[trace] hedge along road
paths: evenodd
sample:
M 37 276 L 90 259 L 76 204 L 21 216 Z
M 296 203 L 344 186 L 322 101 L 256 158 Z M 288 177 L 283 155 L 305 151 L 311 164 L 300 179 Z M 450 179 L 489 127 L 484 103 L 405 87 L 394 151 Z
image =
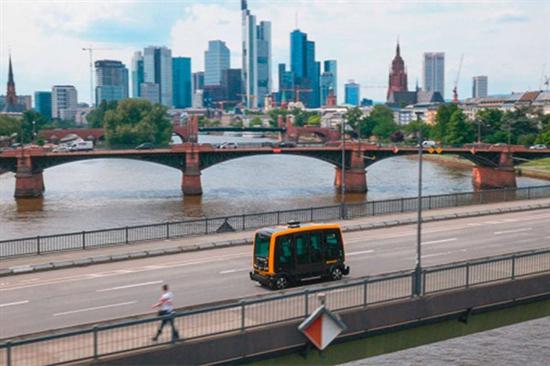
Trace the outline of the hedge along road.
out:
M 251 248 L 247 246 L 217 249 L 92 266 L 0 278 L 0 291 L 2 319 L 0 338 L 5 339 L 16 335 L 134 315 L 150 313 L 150 305 L 157 300 L 161 283 L 169 283 L 175 295 L 175 306 L 180 307 L 270 293 L 250 280 L 247 276 L 251 266 Z M 550 227 L 546 224 L 550 218 L 550 209 L 429 223 L 425 224 L 423 232 L 423 265 L 427 266 L 525 250 L 550 247 Z M 412 268 L 415 262 L 415 248 L 416 232 L 414 226 L 399 226 L 392 228 L 345 233 L 345 242 L 352 278 Z

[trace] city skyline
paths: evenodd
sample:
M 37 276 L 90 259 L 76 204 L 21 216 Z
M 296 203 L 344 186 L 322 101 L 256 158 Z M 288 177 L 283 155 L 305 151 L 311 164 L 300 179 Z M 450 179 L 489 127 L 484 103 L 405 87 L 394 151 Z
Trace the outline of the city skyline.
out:
M 450 3 L 382 4 L 368 1 L 359 3 L 341 3 L 336 7 L 330 2 L 286 2 L 278 7 L 259 1 L 249 1 L 248 6 L 259 19 L 271 21 L 273 66 L 290 59 L 288 36 L 296 25 L 316 42 L 316 59 L 337 59 L 339 80 L 355 79 L 362 86 L 386 84 L 388 68 L 393 57 L 396 37 L 400 36 L 401 52 L 407 66 L 410 90 L 416 80 L 422 81 L 422 54 L 433 50 L 445 52 L 445 95 L 450 96 L 461 53 L 465 54 L 458 91 L 461 99 L 471 96 L 471 78 L 476 75 L 488 75 L 491 80 L 490 94 L 504 94 L 515 90 L 538 89 L 545 62 L 546 74 L 550 74 L 550 26 L 544 23 L 545 16 L 550 16 L 550 5 L 530 1 L 523 6 L 518 2 L 502 4 L 463 4 Z M 47 90 L 56 84 L 75 84 L 83 101 L 88 101 L 89 75 L 88 55 L 81 47 L 114 48 L 94 52 L 94 59 L 116 59 L 129 66 L 134 51 L 152 45 L 170 47 L 174 55 L 192 57 L 194 72 L 204 70 L 203 54 L 210 40 L 224 40 L 231 50 L 231 68 L 241 66 L 241 15 L 238 1 L 217 1 L 206 3 L 191 2 L 162 4 L 144 3 L 140 7 L 133 3 L 122 2 L 70 5 L 66 3 L 37 3 L 31 8 L 10 1 L 2 4 L 3 31 L 0 61 L 0 83 L 6 84 L 8 47 L 17 66 L 17 94 L 31 95 L 38 90 Z M 380 101 L 385 100 L 384 89 L 362 90 L 362 95 Z M 468 16 L 470 27 L 453 29 L 458 11 Z M 428 14 L 431 20 L 425 24 L 414 23 Z M 277 68 L 272 66 L 272 80 L 278 80 Z M 152 19 L 147 10 L 155 9 L 157 23 Z M 340 81 L 337 95 L 343 95 L 344 84 Z M 520 35 L 527 33 L 531 35 L 527 43 Z M 430 28 L 437 28 L 439 32 L 428 32 Z M 152 23 L 160 25 L 153 30 Z M 38 56 L 42 62 L 36 64 Z

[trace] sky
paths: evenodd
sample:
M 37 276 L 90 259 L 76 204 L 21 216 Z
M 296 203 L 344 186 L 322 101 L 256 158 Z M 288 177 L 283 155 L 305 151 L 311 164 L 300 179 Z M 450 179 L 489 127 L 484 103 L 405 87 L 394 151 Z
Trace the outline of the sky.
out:
M 550 0 L 496 1 L 434 1 L 314 0 L 248 0 L 248 7 L 258 20 L 272 21 L 272 69 L 273 87 L 277 89 L 277 64 L 290 62 L 290 32 L 297 28 L 308 34 L 308 39 L 316 41 L 316 60 L 334 59 L 338 61 L 339 102 L 343 101 L 343 84 L 352 78 L 361 85 L 361 96 L 380 101 L 385 100 L 389 69 L 398 38 L 408 74 L 409 89 L 414 89 L 417 78 L 421 88 L 422 52 L 445 52 L 445 97 L 450 99 L 458 71 L 460 59 L 463 53 L 463 63 L 458 83 L 459 98 L 471 97 L 472 77 L 476 75 L 488 75 L 490 95 L 541 88 L 542 75 L 550 75 Z M 8 71 L 8 53 L 12 55 L 17 95 L 31 95 L 38 90 L 50 90 L 52 85 L 69 84 L 77 87 L 79 101 L 88 102 L 90 97 L 89 53 L 81 48 L 94 47 L 93 59 L 120 59 L 130 70 L 132 53 L 150 45 L 170 47 L 174 56 L 191 56 L 193 72 L 203 70 L 204 54 L 209 40 L 224 40 L 231 51 L 231 67 L 241 68 L 241 29 L 240 0 L 159 0 L 95 0 L 54 1 L 38 0 L 0 0 L 0 94 L 4 94 Z

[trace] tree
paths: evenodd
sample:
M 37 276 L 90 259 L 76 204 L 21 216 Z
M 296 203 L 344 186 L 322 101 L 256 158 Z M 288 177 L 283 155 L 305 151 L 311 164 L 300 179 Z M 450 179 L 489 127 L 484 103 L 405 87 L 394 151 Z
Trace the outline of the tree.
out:
M 421 130 L 423 139 L 425 140 L 433 138 L 433 127 L 430 125 L 419 119 L 409 122 L 404 128 L 407 138 L 412 139 L 416 141 L 417 137 L 417 132 Z
M 283 121 L 287 118 L 286 117 L 290 112 L 286 109 L 273 109 L 268 112 L 268 114 L 270 118 L 269 122 L 272 127 L 277 127 L 278 125 L 278 117 L 282 115 Z
M 353 130 L 356 133 L 360 136 L 361 135 L 360 126 L 361 121 L 363 117 L 363 113 L 359 107 L 351 107 L 353 108 L 348 108 L 346 112 L 343 117 L 347 123 Z
M 475 128 L 479 127 L 481 133 L 480 140 L 485 142 L 492 143 L 505 142 L 498 140 L 502 137 L 498 133 L 501 129 L 503 113 L 500 109 L 484 109 L 476 113 L 476 125 L 478 124 L 480 125 Z
M 86 119 L 90 128 L 104 128 L 104 123 L 105 113 L 110 110 L 116 110 L 118 102 L 114 101 L 109 102 L 102 100 L 98 107 L 91 111 L 86 117 Z
M 550 130 L 547 131 L 542 133 L 537 137 L 535 143 L 539 144 L 543 144 L 549 147 L 550 147 Z
M 399 129 L 396 123 L 395 123 L 392 110 L 382 105 L 376 105 L 368 116 L 362 119 L 360 123 L 360 134 L 367 137 L 374 135 L 381 139 L 388 139 L 391 134 Z
M 19 134 L 20 133 L 21 125 L 21 121 L 15 118 L 8 116 L 9 115 L 0 114 L 0 136 L 8 136 L 8 137 L 15 133 Z
M 539 133 L 538 122 L 535 118 L 529 118 L 527 109 L 520 108 L 512 111 L 506 112 L 503 116 L 501 128 L 505 132 L 510 143 L 515 144 L 519 143 L 520 138 L 523 141 L 529 140 L 528 135 L 536 135 Z
M 249 126 L 252 127 L 262 127 L 263 123 L 262 119 L 258 117 L 254 117 L 249 123 Z
M 441 141 L 447 144 L 454 145 L 462 145 L 466 143 L 472 142 L 474 137 L 474 132 L 473 125 L 467 121 L 466 115 L 460 109 L 456 109 L 453 113 L 446 127 L 446 134 Z
M 321 116 L 317 114 L 313 115 L 310 115 L 307 120 L 306 124 L 310 126 L 319 126 L 321 121 Z
M 396 131 L 389 136 L 389 140 L 392 142 L 396 143 L 404 141 L 405 136 L 404 136 L 403 132 L 399 130 L 400 131 Z
M 50 120 L 46 117 L 33 109 L 23 111 L 21 122 L 21 129 L 23 136 L 23 142 L 29 142 L 33 140 L 33 133 L 37 134 L 42 129 L 50 126 Z
M 125 144 L 138 144 L 146 142 L 150 142 L 157 145 L 163 145 L 168 144 L 172 131 L 172 127 L 166 112 L 167 108 L 159 104 L 151 104 L 148 100 L 126 99 L 118 103 L 115 109 L 106 111 L 104 117 L 104 124 L 106 141 L 110 145 Z
M 439 141 L 444 141 L 445 137 L 448 133 L 447 129 L 450 122 L 451 117 L 458 109 L 457 104 L 453 103 L 447 103 L 449 104 L 444 104 L 439 107 L 437 113 L 436 118 L 436 122 L 433 135 L 434 138 Z

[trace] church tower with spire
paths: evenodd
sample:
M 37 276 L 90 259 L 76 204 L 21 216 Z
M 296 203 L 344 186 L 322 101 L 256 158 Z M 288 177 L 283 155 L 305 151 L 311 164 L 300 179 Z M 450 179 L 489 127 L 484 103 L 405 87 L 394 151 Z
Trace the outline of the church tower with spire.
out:
M 396 54 L 393 60 L 389 76 L 389 84 L 387 94 L 387 101 L 393 92 L 399 92 L 408 91 L 407 80 L 407 74 L 405 68 L 404 62 L 400 54 L 400 46 L 398 40 L 396 48 Z
M 18 103 L 18 99 L 16 94 L 15 85 L 12 66 L 11 55 L 9 57 L 9 63 L 8 78 L 6 95 L 5 100 L 5 105 L 2 112 L 9 113 L 15 113 L 23 111 L 21 107 Z

